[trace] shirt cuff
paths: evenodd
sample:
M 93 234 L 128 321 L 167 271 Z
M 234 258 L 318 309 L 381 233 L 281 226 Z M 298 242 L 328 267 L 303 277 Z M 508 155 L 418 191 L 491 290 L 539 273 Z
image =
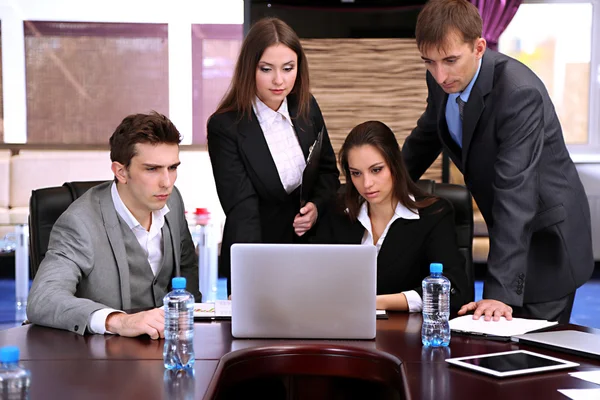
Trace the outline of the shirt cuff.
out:
M 422 310 L 423 305 L 422 303 L 422 299 L 419 294 L 416 291 L 412 290 L 410 291 L 402 292 L 405 296 L 407 300 L 409 313 L 410 312 L 421 312 Z
M 119 312 L 123 313 L 123 311 L 116 310 L 111 308 L 106 308 L 95 311 L 91 314 L 90 319 L 88 326 L 91 333 L 98 334 L 112 334 L 112 332 L 106 330 L 106 320 L 109 314 L 115 312 Z

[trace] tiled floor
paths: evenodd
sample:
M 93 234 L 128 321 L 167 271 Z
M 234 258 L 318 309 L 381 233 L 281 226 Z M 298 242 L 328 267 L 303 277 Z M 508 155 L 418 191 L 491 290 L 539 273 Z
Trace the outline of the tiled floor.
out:
M 600 289 L 600 273 L 597 271 L 593 279 L 580 288 L 577 292 L 570 322 L 589 327 L 600 328 Z M 10 279 L 0 279 L 0 330 L 18 326 L 25 318 L 25 314 L 24 310 L 17 310 L 15 304 L 14 280 Z M 218 292 L 218 299 L 226 299 L 226 283 L 225 279 L 219 279 Z M 483 284 L 481 281 L 476 281 L 476 299 L 480 299 L 482 294 Z

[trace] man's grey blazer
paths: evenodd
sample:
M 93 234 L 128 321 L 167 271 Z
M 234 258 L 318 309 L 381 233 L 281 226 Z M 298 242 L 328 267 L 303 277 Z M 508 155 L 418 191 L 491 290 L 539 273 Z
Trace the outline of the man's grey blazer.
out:
M 591 236 L 590 210 L 585 192 L 565 144 L 560 124 L 547 90 L 539 78 L 523 64 L 505 55 L 488 49 L 484 54 L 480 72 L 464 108 L 462 147 L 458 146 L 450 136 L 445 117 L 445 109 L 448 96 L 435 81 L 431 74 L 427 73 L 428 98 L 426 110 L 403 146 L 402 153 L 412 179 L 418 179 L 443 149 L 464 175 L 465 182 L 480 209 L 488 227 L 490 238 L 490 250 L 483 298 L 495 299 L 514 306 L 553 301 L 571 294 L 590 278 L 594 267 Z
M 111 196 L 111 181 L 92 188 L 69 206 L 56 222 L 51 233 L 47 252 L 35 277 L 28 301 L 27 316 L 32 323 L 71 331 L 81 334 L 85 333 L 92 312 L 108 307 L 120 310 L 131 309 L 129 270 L 123 236 L 118 217 Z M 175 263 L 173 272 L 174 276 L 184 276 L 187 280 L 187 289 L 200 301 L 198 286 L 198 263 L 190 233 L 186 223 L 182 198 L 176 187 L 166 203 L 170 210 L 165 216 L 165 222 L 170 230 Z

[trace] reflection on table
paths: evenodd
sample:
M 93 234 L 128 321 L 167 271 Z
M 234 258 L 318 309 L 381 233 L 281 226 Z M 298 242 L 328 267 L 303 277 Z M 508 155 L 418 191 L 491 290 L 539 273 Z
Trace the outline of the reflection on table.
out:
M 241 340 L 232 338 L 230 322 L 195 323 L 196 361 L 193 372 L 179 375 L 165 374 L 162 358 L 163 341 L 154 341 L 146 337 L 134 338 L 94 335 L 81 336 L 70 332 L 30 325 L 0 331 L 0 345 L 19 345 L 24 366 L 32 370 L 32 398 L 109 398 L 113 399 L 222 398 L 227 393 L 250 395 L 252 390 L 267 390 L 274 395 L 284 388 L 303 398 L 321 398 L 320 394 L 331 396 L 350 387 L 357 396 L 364 389 L 371 394 L 379 393 L 385 398 L 440 399 L 545 399 L 563 398 L 557 389 L 598 388 L 594 384 L 570 376 L 568 372 L 600 369 L 600 361 L 520 344 L 454 335 L 448 349 L 428 349 L 421 346 L 420 327 L 422 319 L 420 314 L 390 313 L 389 320 L 377 320 L 377 338 L 373 341 L 331 340 Z M 523 349 L 579 363 L 580 368 L 500 379 L 447 365 L 445 358 L 457 357 Z M 598 334 L 595 330 L 573 325 L 554 328 L 582 330 Z

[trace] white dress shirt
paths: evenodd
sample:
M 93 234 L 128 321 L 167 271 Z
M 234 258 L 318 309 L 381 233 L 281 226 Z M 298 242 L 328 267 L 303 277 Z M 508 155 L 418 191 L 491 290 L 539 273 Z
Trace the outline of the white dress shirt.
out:
M 376 243 L 373 243 L 373 237 L 371 221 L 368 214 L 368 203 L 365 201 L 362 205 L 357 218 L 359 222 L 364 226 L 365 232 L 362 239 L 361 244 L 374 244 L 378 254 L 389 230 L 389 229 L 393 222 L 399 218 L 408 219 L 420 219 L 419 214 L 412 211 L 398 202 L 393 215 Z M 411 290 L 409 291 L 402 292 L 406 297 L 408 304 L 409 312 L 418 312 L 422 311 L 422 299 L 416 291 Z M 414 201 L 414 196 L 410 196 Z
M 278 110 L 274 111 L 256 97 L 253 108 L 267 143 L 268 147 L 276 166 L 279 176 L 284 188 L 288 194 L 295 190 L 302 183 L 302 175 L 306 165 L 306 161 L 292 123 L 288 110 L 287 97 L 282 103 Z
M 111 194 L 114 206 L 117 213 L 124 221 L 132 231 L 141 247 L 147 256 L 152 272 L 155 276 L 160 268 L 163 258 L 162 231 L 165 221 L 165 215 L 170 211 L 166 204 L 162 209 L 152 212 L 152 218 L 150 228 L 148 232 L 137 220 L 122 201 L 119 194 L 115 183 L 113 182 L 111 189 Z M 105 326 L 107 316 L 111 313 L 120 311 L 109 308 L 105 308 L 96 311 L 91 315 L 88 327 L 91 332 L 99 334 L 112 333 L 106 331 Z

